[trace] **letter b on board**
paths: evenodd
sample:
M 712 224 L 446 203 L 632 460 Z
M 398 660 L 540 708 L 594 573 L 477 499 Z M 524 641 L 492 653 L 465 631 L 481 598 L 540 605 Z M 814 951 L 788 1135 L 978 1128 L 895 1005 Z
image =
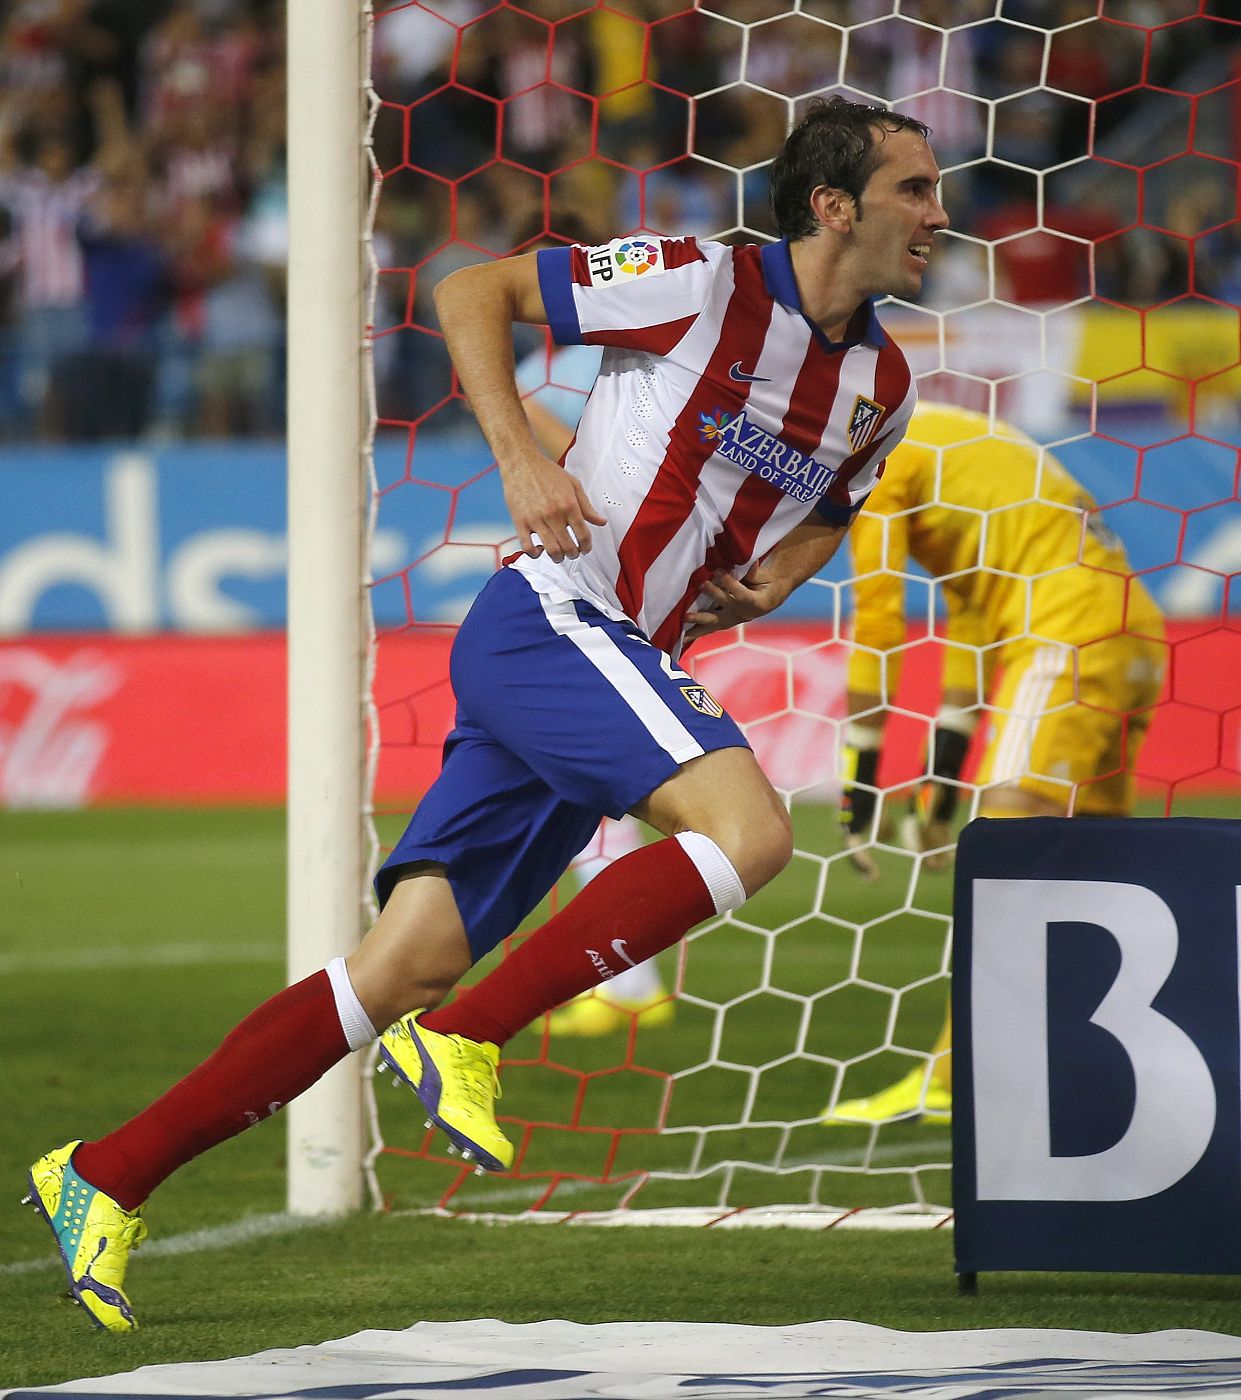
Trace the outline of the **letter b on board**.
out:
M 954 993 L 954 1194 L 958 1269 L 1126 1269 L 1185 1272 L 1241 1272 L 1241 1035 L 1239 1031 L 1237 870 L 1241 870 L 1241 822 L 1183 819 L 1073 820 L 975 821 L 962 835 L 956 875 Z M 1075 1122 L 1096 1125 L 1088 1150 L 1063 1131 L 1065 1109 Z

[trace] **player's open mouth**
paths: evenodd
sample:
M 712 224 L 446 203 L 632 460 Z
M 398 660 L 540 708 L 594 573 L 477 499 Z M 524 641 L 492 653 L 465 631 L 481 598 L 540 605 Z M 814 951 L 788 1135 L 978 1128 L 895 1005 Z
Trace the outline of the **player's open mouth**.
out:
M 925 269 L 928 265 L 930 247 L 930 243 L 923 243 L 909 246 L 907 250 L 912 258 L 921 268 Z

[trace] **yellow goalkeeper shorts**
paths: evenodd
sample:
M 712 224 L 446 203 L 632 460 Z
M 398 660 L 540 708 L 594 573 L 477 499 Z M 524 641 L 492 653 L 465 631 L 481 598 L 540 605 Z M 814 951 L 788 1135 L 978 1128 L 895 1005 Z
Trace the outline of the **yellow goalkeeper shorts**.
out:
M 1005 649 L 1001 679 L 994 695 L 991 733 L 976 781 L 982 789 L 1010 784 L 1044 797 L 1077 814 L 1127 815 L 1135 802 L 1133 772 L 1161 690 L 1165 663 L 1164 649 L 1157 641 L 1129 636 L 1118 636 L 1080 647 L 1028 639 Z

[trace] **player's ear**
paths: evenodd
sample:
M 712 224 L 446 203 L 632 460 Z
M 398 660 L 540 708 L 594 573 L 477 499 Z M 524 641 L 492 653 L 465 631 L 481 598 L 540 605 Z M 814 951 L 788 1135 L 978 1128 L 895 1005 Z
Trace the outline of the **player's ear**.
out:
M 835 232 L 846 233 L 851 231 L 856 215 L 857 207 L 853 196 L 843 189 L 826 185 L 816 186 L 810 196 L 810 206 L 818 224 Z

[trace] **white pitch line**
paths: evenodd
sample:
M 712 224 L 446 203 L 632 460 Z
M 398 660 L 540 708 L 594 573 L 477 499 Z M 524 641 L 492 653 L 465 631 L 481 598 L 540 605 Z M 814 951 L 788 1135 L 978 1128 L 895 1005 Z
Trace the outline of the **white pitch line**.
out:
M 337 1222 L 338 1218 L 323 1216 L 311 1217 L 295 1216 L 285 1213 L 272 1213 L 249 1217 L 227 1225 L 196 1230 L 162 1239 L 151 1240 L 141 1248 L 142 1259 L 170 1255 L 188 1254 L 230 1247 L 257 1239 L 296 1232 Z M 53 1256 L 0 1265 L 0 1277 L 61 1267 L 60 1261 Z
M 120 946 L 88 947 L 31 953 L 0 953 L 0 975 L 23 972 L 46 972 L 202 965 L 207 964 L 242 964 L 280 962 L 284 955 L 283 945 L 275 942 L 249 944 L 225 945 L 209 943 L 167 943 L 138 948 Z
M 248 1243 L 252 1240 L 297 1232 L 337 1222 L 338 1218 L 294 1216 L 285 1212 L 252 1216 L 223 1226 L 205 1228 L 147 1242 L 140 1251 L 142 1259 L 196 1253 Z M 929 1135 L 918 1142 L 877 1148 L 868 1156 L 871 1162 L 898 1161 L 915 1149 L 921 1154 L 948 1146 L 947 1137 Z M 788 1159 L 787 1166 L 821 1166 L 829 1170 L 832 1166 L 861 1165 L 867 1155 L 860 1150 L 837 1154 L 830 1162 L 820 1157 Z M 45 1257 L 0 1264 L 0 1278 L 60 1267 L 58 1258 Z M 522 1187 L 503 1187 L 489 1192 L 479 1206 L 528 1201 L 535 1192 L 536 1185 Z M 578 1195 L 599 1188 L 596 1182 L 564 1181 L 557 1186 L 556 1199 Z M 435 1205 L 439 1201 L 429 1199 L 410 1208 L 415 1210 Z

